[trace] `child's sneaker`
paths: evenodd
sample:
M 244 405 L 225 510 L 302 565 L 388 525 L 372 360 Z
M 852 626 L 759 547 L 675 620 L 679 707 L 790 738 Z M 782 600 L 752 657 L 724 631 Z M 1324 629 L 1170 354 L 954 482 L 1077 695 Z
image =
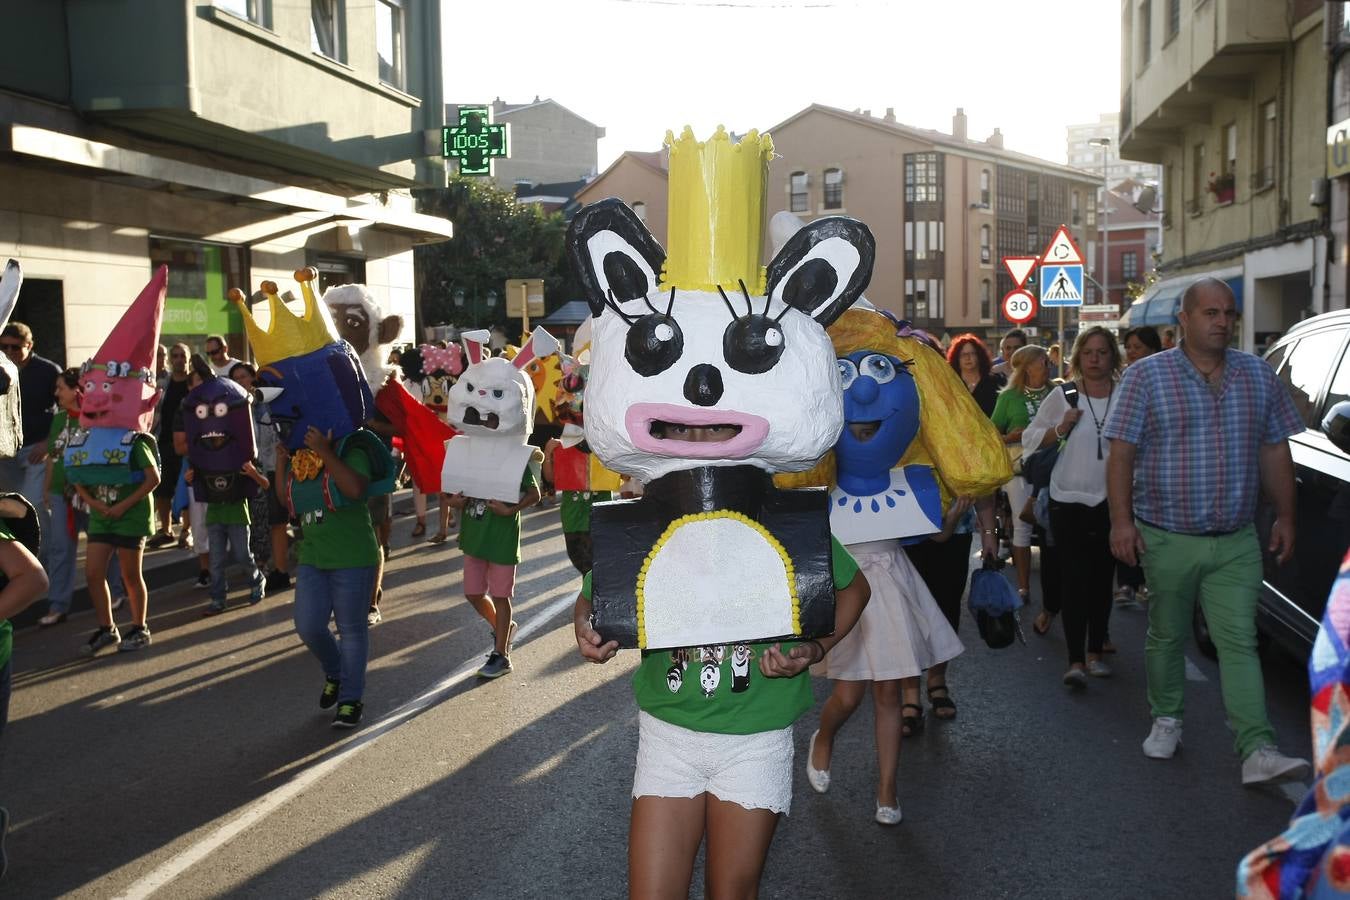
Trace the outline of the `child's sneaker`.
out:
M 358 726 L 362 715 L 363 705 L 360 701 L 340 703 L 331 727 L 338 728 L 354 728 Z
M 326 677 L 319 701 L 319 705 L 321 709 L 328 709 L 334 706 L 337 702 L 340 686 L 339 680 Z
M 202 612 L 203 617 L 211 617 L 222 613 L 226 610 L 226 605 L 224 601 L 218 601 L 212 600 Z
M 99 627 L 92 635 L 86 644 L 82 646 L 81 651 L 84 655 L 92 657 L 107 647 L 117 645 L 122 641 L 116 625 Z
M 118 645 L 119 652 L 131 652 L 143 649 L 151 645 L 151 634 L 147 626 L 133 626 Z
M 200 571 L 195 583 L 195 587 L 201 589 L 209 589 L 211 585 L 211 577 L 208 571 Z
M 494 651 L 489 654 L 485 663 L 477 672 L 478 677 L 489 679 L 495 679 L 512 671 L 512 666 L 509 657 Z
M 265 580 L 260 576 L 258 581 L 254 584 L 250 592 L 249 601 L 249 605 L 255 605 L 261 602 L 265 597 L 266 592 L 265 585 Z
M 274 569 L 266 575 L 265 590 L 273 594 L 289 589 L 291 585 L 291 578 L 288 573 Z
M 367 619 L 368 627 L 379 624 L 382 620 L 382 615 L 378 606 L 372 605 L 369 609 Z

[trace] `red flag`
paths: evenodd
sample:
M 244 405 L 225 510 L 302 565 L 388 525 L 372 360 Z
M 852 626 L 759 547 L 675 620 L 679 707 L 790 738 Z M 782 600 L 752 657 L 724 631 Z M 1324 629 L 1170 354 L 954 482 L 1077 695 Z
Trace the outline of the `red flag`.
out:
M 436 414 L 411 395 L 398 380 L 391 380 L 380 389 L 376 396 L 376 407 L 392 424 L 396 432 L 403 440 L 403 453 L 406 464 L 418 491 L 425 493 L 439 493 L 445 453 L 445 442 L 458 433 L 450 426 L 440 421 Z

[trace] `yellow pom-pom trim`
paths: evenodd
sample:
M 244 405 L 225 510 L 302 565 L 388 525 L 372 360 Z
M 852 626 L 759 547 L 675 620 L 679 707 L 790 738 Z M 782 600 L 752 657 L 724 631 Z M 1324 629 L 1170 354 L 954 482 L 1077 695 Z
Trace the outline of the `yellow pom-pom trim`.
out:
M 317 477 L 323 469 L 324 464 L 322 458 L 315 452 L 307 448 L 302 448 L 291 455 L 291 467 L 294 477 L 300 481 L 306 481 Z
M 645 582 L 651 565 L 666 543 L 680 528 L 687 524 L 718 519 L 729 519 L 747 526 L 758 532 L 775 551 L 782 561 L 791 604 L 791 625 L 793 634 L 800 636 L 802 632 L 800 620 L 800 604 L 795 581 L 795 570 L 787 550 L 763 525 L 741 513 L 729 510 L 712 511 L 686 515 L 672 521 L 653 545 L 640 567 L 635 589 L 638 644 L 640 649 L 647 649 L 645 621 Z

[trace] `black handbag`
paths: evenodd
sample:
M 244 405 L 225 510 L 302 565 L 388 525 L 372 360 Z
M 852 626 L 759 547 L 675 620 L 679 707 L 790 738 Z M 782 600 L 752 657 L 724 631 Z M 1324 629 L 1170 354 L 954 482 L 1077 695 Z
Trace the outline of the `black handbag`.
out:
M 1022 475 L 1034 494 L 1040 490 L 1048 487 L 1063 442 L 1059 440 L 1049 446 L 1038 449 L 1022 459 Z M 1071 382 L 1066 382 L 1060 385 L 1070 407 L 1076 409 L 1079 393 L 1076 386 Z

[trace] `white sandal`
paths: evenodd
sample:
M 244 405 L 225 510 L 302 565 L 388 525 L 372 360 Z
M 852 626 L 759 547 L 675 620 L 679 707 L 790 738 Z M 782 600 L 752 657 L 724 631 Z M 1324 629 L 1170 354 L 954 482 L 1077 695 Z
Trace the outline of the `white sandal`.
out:
M 806 764 L 806 772 L 808 781 L 813 789 L 818 793 L 824 794 L 828 791 L 830 784 L 830 771 L 817 769 L 813 767 L 812 761 L 815 741 L 819 733 L 818 728 L 812 735 L 809 743 Z

